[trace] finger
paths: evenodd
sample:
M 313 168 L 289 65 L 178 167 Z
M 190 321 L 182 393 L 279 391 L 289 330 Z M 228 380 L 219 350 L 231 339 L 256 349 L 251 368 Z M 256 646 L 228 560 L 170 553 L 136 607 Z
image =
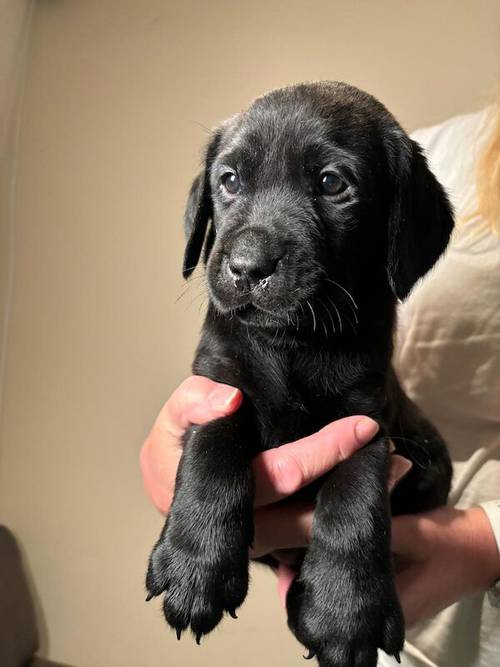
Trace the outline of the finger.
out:
M 276 550 L 303 547 L 310 543 L 314 510 L 314 506 L 301 503 L 290 503 L 277 506 L 271 505 L 256 511 L 254 515 L 254 522 L 255 534 L 254 543 L 251 553 L 251 557 L 256 558 Z
M 278 593 L 282 604 L 286 609 L 286 599 L 289 589 L 295 578 L 297 574 L 293 569 L 281 563 L 278 567 L 277 577 Z
M 273 503 L 290 495 L 324 474 L 341 461 L 347 458 L 373 438 L 379 428 L 376 422 L 367 417 L 359 416 L 352 416 L 334 422 L 326 426 L 318 432 L 292 443 L 263 452 L 256 457 L 253 464 L 256 487 L 255 503 L 257 507 Z
M 149 499 L 152 503 L 161 513 L 166 514 L 170 507 L 173 498 L 175 481 L 175 476 L 178 464 L 181 454 L 181 450 L 174 447 L 160 451 L 162 444 L 149 435 L 141 448 L 140 457 L 140 467 L 142 475 L 144 488 Z
M 231 414 L 240 406 L 243 396 L 240 390 L 225 384 L 216 383 L 209 379 L 201 376 L 191 376 L 182 382 L 161 410 L 154 427 L 161 432 L 165 432 L 179 439 L 186 429 L 192 424 L 199 424 Z
M 388 486 L 389 492 L 392 492 L 394 488 L 408 473 L 412 467 L 412 462 L 405 458 L 394 453 L 391 457 L 391 464 L 389 473 Z

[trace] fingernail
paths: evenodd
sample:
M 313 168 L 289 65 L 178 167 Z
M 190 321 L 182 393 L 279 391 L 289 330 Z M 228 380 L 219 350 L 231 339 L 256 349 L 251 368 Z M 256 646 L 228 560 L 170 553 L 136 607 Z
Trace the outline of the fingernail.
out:
M 356 423 L 355 428 L 355 433 L 357 437 L 360 442 L 366 443 L 375 436 L 379 429 L 379 425 L 375 421 L 367 417 L 365 417 Z
M 412 467 L 412 462 L 405 458 L 398 455 L 393 455 L 392 458 L 391 465 L 389 473 L 388 486 L 390 492 L 392 492 L 397 484 L 403 479 Z
M 412 463 L 410 460 L 406 459 L 402 459 L 398 466 L 396 478 L 396 482 L 400 481 L 409 471 L 412 467 Z
M 212 409 L 219 411 L 223 411 L 228 409 L 232 405 L 239 393 L 239 389 L 226 385 L 218 385 L 208 396 L 208 402 Z

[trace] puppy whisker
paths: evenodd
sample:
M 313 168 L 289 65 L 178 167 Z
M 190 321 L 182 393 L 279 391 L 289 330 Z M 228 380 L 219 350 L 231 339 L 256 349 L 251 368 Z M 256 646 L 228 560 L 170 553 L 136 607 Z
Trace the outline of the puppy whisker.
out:
M 425 447 L 420 443 L 417 440 L 409 438 L 405 436 L 397 436 L 388 434 L 387 437 L 392 440 L 398 440 L 402 441 L 406 443 L 410 443 L 414 448 L 411 452 L 411 456 L 413 464 L 419 467 L 424 469 L 432 465 L 432 460 L 428 454 Z M 426 457 L 426 461 L 423 461 L 419 454 L 422 453 Z M 404 456 L 404 453 L 400 454 Z
M 358 316 L 355 310 L 351 307 L 351 311 L 353 315 L 355 322 L 356 326 L 357 324 L 358 326 L 359 322 Z
M 306 300 L 306 302 L 311 311 L 312 316 L 313 320 L 313 331 L 316 331 L 316 324 L 317 326 L 316 318 L 313 307 L 309 301 L 310 300 Z
M 358 306 L 354 298 L 350 292 L 347 289 L 337 282 L 329 278 L 325 278 L 326 281 L 331 283 L 341 289 L 344 293 L 350 300 L 355 309 L 358 310 Z
M 328 315 L 329 318 L 332 326 L 332 333 L 334 334 L 336 333 L 336 329 L 331 312 L 327 305 L 322 299 L 318 299 L 318 301 L 323 307 Z
M 187 286 L 186 286 L 179 296 L 175 299 L 175 303 L 177 303 L 186 295 L 190 288 L 190 285 L 189 285 Z
M 210 135 L 212 132 L 212 130 L 203 124 L 198 121 L 192 121 L 193 123 L 202 129 L 208 134 Z
M 193 266 L 188 267 L 184 267 L 184 271 L 186 272 L 193 271 L 196 269 L 197 265 L 198 264 L 194 264 Z
M 178 297 L 176 298 L 175 303 L 181 300 L 188 292 L 193 285 L 207 287 L 206 278 L 205 274 L 191 278 L 187 281 L 187 285 Z
M 207 294 L 203 291 L 199 291 L 198 293 L 194 295 L 189 304 L 187 305 L 186 310 L 192 306 L 197 300 L 201 298 L 202 300 L 202 304 Z
M 335 303 L 330 297 L 326 297 L 333 307 L 336 313 L 339 325 L 339 330 L 341 334 L 343 331 L 342 321 L 340 313 Z

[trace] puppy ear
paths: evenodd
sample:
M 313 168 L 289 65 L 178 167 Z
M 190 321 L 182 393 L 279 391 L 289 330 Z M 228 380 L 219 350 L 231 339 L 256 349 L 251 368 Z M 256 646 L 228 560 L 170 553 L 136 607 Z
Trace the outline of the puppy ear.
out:
M 183 277 L 186 279 L 192 274 L 199 260 L 203 245 L 208 224 L 212 214 L 211 198 L 208 189 L 208 184 L 206 184 L 205 171 L 202 171 L 194 180 L 191 186 L 186 206 L 184 218 L 184 226 L 187 244 L 186 242 L 183 264 Z
M 221 133 L 217 131 L 210 142 L 206 152 L 204 169 L 194 180 L 190 188 L 184 216 L 184 225 L 186 240 L 186 245 L 183 264 L 183 277 L 188 278 L 197 266 L 206 239 L 204 260 L 207 261 L 215 236 L 213 225 L 211 225 L 207 236 L 207 230 L 213 214 L 213 210 L 210 185 L 210 169 L 220 141 Z
M 444 190 L 430 170 L 418 144 L 405 136 L 393 169 L 396 183 L 389 220 L 388 271 L 389 282 L 394 293 L 401 300 L 407 297 L 415 283 L 428 272 L 446 248 L 454 225 L 452 209 Z

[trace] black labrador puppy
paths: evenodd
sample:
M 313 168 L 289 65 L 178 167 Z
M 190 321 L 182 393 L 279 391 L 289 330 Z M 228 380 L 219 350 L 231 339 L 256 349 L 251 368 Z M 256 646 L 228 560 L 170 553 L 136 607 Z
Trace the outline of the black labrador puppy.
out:
M 190 627 L 198 641 L 219 623 L 225 611 L 232 616 L 245 599 L 248 586 L 249 549 L 253 540 L 253 484 L 250 461 L 259 452 L 308 435 L 336 419 L 353 414 L 367 414 L 379 422 L 380 431 L 373 441 L 336 467 L 308 492 L 317 503 L 311 545 L 301 553 L 297 577 L 287 597 L 289 627 L 323 667 L 373 667 L 379 647 L 397 657 L 404 641 L 404 622 L 396 592 L 390 546 L 390 513 L 426 511 L 446 502 L 451 478 L 450 460 L 441 436 L 403 392 L 391 364 L 396 300 L 405 298 L 415 283 L 432 267 L 446 247 L 454 222 L 445 192 L 429 170 L 417 144 L 411 140 L 381 103 L 366 93 L 342 83 L 323 82 L 283 88 L 258 99 L 245 111 L 231 118 L 212 134 L 203 169 L 191 187 L 185 218 L 187 241 L 183 276 L 190 276 L 204 248 L 210 302 L 192 371 L 242 389 L 245 399 L 237 413 L 187 431 L 171 511 L 151 556 L 147 578 L 148 598 L 165 593 L 163 607 L 166 620 L 178 633 Z M 414 462 L 411 471 L 390 497 L 387 488 L 391 437 L 399 453 Z

